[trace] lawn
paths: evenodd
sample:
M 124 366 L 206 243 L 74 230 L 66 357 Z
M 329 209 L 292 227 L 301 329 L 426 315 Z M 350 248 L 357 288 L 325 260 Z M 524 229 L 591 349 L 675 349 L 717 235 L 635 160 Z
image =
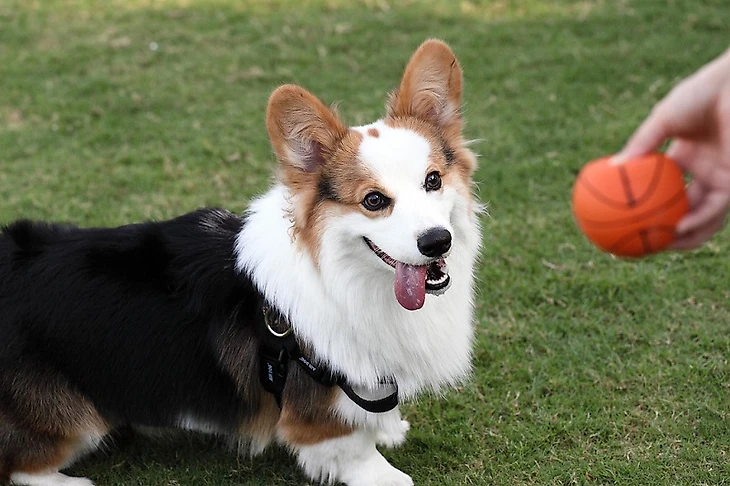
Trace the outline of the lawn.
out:
M 369 122 L 382 115 L 385 92 L 394 87 L 410 54 L 424 38 L 438 37 L 450 42 L 464 69 L 467 133 L 480 157 L 478 196 L 488 205 L 480 270 L 474 375 L 469 383 L 442 398 L 426 397 L 403 408 L 413 427 L 407 444 L 385 455 L 420 485 L 687 484 L 730 484 L 730 245 L 725 231 L 698 252 L 661 255 L 639 261 L 622 261 L 598 252 L 581 237 L 570 216 L 569 197 L 573 179 L 584 162 L 618 149 L 654 104 L 678 81 L 727 48 L 730 16 L 726 0 L 426 0 L 249 0 L 1 0 L 0 5 L 0 223 L 20 217 L 46 218 L 86 225 L 110 225 L 170 217 L 200 206 L 217 205 L 239 212 L 269 183 L 274 163 L 263 122 L 267 96 L 278 84 L 296 82 L 338 106 L 351 125 Z M 259 458 L 239 457 L 214 439 L 190 436 L 146 437 L 124 431 L 106 448 L 72 467 L 71 474 L 91 476 L 98 485 L 302 485 L 308 482 L 285 451 L 273 448 Z

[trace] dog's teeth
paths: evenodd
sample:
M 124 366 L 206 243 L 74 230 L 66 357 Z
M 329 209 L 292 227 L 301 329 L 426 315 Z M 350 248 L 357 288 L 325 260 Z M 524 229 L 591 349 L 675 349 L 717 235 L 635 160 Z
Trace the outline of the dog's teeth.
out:
M 443 274 L 440 278 L 434 280 L 430 279 L 428 281 L 429 284 L 436 285 L 440 284 L 444 282 L 445 282 L 448 277 L 448 275 L 447 274 Z
M 448 289 L 451 285 L 451 281 L 448 275 L 444 275 L 443 277 L 437 280 L 433 281 L 427 281 L 427 293 L 438 296 L 444 294 Z M 443 287 L 441 288 L 432 288 L 434 287 Z

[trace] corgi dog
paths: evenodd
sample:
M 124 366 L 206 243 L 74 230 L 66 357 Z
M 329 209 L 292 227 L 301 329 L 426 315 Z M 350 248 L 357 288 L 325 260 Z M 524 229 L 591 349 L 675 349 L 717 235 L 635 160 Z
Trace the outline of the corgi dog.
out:
M 439 40 L 428 40 L 411 56 L 398 88 L 389 95 L 385 117 L 369 125 L 348 128 L 334 111 L 300 86 L 284 85 L 274 91 L 267 105 L 266 126 L 279 168 L 273 185 L 240 216 L 218 209 L 201 209 L 168 221 L 134 224 L 113 228 L 83 228 L 21 219 L 3 227 L 0 237 L 0 483 L 35 486 L 88 486 L 92 480 L 66 476 L 59 471 L 103 442 L 118 427 L 187 429 L 244 441 L 253 454 L 276 442 L 292 453 L 310 480 L 354 486 L 414 484 L 409 476 L 388 463 L 376 447 L 402 445 L 410 425 L 399 415 L 398 402 L 453 386 L 468 377 L 473 337 L 474 271 L 480 245 L 479 204 L 471 189 L 477 159 L 462 134 L 462 70 L 450 48 Z

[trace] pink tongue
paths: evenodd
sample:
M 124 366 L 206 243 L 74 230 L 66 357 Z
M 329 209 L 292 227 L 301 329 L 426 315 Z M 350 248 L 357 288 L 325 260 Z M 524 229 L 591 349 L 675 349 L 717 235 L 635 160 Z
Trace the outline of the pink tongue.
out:
M 395 269 L 395 294 L 398 301 L 403 307 L 409 310 L 418 310 L 424 305 L 425 299 L 425 287 L 427 275 L 427 266 L 415 266 L 397 262 Z

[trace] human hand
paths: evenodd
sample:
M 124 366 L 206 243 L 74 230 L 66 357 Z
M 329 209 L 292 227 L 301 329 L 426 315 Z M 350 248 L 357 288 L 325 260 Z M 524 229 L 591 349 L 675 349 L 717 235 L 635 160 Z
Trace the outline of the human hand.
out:
M 730 205 L 730 49 L 722 55 L 680 83 L 661 101 L 654 108 L 651 113 L 629 140 L 621 152 L 613 156 L 617 163 L 656 150 L 668 137 L 673 139 L 666 154 L 693 177 L 687 188 L 690 207 L 689 213 L 678 223 L 673 248 L 685 250 L 698 247 L 722 228 Z

